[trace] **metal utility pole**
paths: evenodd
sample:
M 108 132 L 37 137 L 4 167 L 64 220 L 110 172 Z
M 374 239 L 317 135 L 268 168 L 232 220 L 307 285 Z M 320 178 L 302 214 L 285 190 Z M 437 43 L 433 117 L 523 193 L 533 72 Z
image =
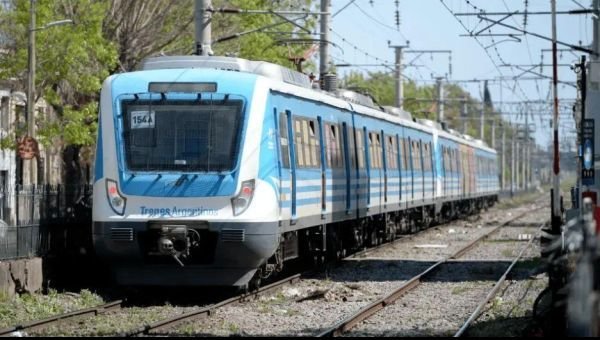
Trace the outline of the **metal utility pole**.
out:
M 554 103 L 553 126 L 554 148 L 553 171 L 553 184 L 552 207 L 552 232 L 555 234 L 559 234 L 562 221 L 560 206 L 560 196 L 559 175 L 560 171 L 559 162 L 559 138 L 558 125 L 559 121 L 558 94 L 558 87 L 557 83 L 558 79 L 557 66 L 557 43 L 556 20 L 556 0 L 551 0 L 552 14 L 552 43 L 553 75 L 553 91 Z
M 27 111 L 26 115 L 27 121 L 27 135 L 32 138 L 34 137 L 35 129 L 35 91 L 36 56 L 35 40 L 36 29 L 36 0 L 30 0 L 30 16 L 28 38 L 28 75 L 27 98 Z M 36 183 L 34 172 L 35 167 L 33 158 L 29 162 L 29 168 L 30 184 Z
M 483 100 L 481 104 L 480 123 L 480 138 L 483 142 L 485 135 L 484 129 L 485 111 L 485 103 Z
M 212 0 L 195 0 L 195 25 L 196 55 L 206 56 L 210 56 L 214 54 L 211 47 L 212 35 L 211 27 L 212 15 L 211 8 L 212 10 Z
M 524 188 L 526 191 L 529 187 L 528 176 L 528 168 L 530 163 L 529 158 L 529 149 L 530 145 L 529 134 L 529 125 L 528 123 L 529 111 L 526 111 L 525 116 L 525 138 L 524 159 L 524 170 L 523 174 L 524 182 Z
M 392 46 L 395 50 L 395 88 L 396 92 L 395 101 L 395 106 L 403 110 L 403 83 L 402 79 L 403 73 L 403 64 L 402 66 L 403 58 L 403 49 L 409 47 L 409 43 L 407 41 L 407 45 L 396 46 Z
M 436 79 L 438 95 L 437 94 L 437 98 L 438 106 L 437 104 L 438 111 L 437 118 L 438 122 L 442 122 L 444 119 L 444 100 L 443 81 L 444 77 L 437 77 Z
M 463 105 L 461 114 L 463 118 L 469 117 L 468 116 L 468 107 L 466 98 L 465 98 L 462 103 Z M 463 134 L 467 134 L 467 119 L 464 119 L 463 122 Z
M 511 143 L 511 177 L 510 190 L 511 196 L 512 198 L 514 194 L 515 180 L 515 143 L 516 137 L 513 133 L 513 137 Z
M 328 45 L 329 41 L 330 13 L 330 9 L 331 5 L 330 0 L 321 0 L 321 12 L 320 30 L 321 36 L 320 45 L 319 50 L 320 48 L 320 79 L 324 82 L 324 75 L 328 73 L 329 69 L 329 60 Z
M 518 136 L 517 135 L 516 145 L 516 149 L 514 150 L 515 154 L 515 158 L 516 166 L 514 169 L 515 175 L 516 189 L 520 191 L 520 163 L 519 159 L 520 151 L 519 153 L 520 148 Z
M 505 128 L 504 124 L 501 125 L 502 129 L 502 135 L 501 140 L 502 138 L 502 145 L 501 166 L 501 190 L 504 190 L 506 184 L 505 179 L 505 158 L 506 154 L 505 135 Z
M 494 150 L 495 148 L 495 135 L 496 121 L 494 120 L 492 120 L 491 133 L 491 146 Z

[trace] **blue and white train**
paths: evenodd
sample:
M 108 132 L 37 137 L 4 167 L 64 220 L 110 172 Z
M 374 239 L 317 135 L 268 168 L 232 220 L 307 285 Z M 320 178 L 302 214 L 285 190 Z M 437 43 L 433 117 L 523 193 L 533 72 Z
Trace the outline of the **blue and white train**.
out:
M 182 56 L 150 58 L 144 62 L 141 70 L 110 76 L 102 86 L 95 170 L 93 217 L 93 237 L 96 253 L 111 266 L 117 283 L 125 285 L 211 285 L 244 287 L 282 269 L 284 261 L 301 257 L 323 260 L 323 256 L 342 256 L 346 251 L 392 239 L 397 234 L 474 212 L 495 203 L 499 188 L 496 152 L 481 142 L 442 127 L 437 123 L 412 119 L 409 114 L 398 109 L 377 107 L 368 97 L 347 91 L 328 92 L 314 89 L 305 75 L 268 63 L 221 57 Z

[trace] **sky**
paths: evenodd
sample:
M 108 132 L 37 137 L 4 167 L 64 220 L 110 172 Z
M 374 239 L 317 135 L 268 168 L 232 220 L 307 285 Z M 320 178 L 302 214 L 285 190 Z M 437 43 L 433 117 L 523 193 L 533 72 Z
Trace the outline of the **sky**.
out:
M 452 75 L 449 74 L 449 57 L 447 53 L 425 54 L 406 54 L 403 61 L 420 66 L 406 68 L 403 74 L 421 84 L 433 85 L 435 76 L 446 76 L 448 82 L 458 84 L 480 100 L 483 92 L 482 83 L 466 83 L 461 80 L 486 79 L 497 79 L 488 85 L 496 110 L 503 112 L 504 119 L 519 123 L 525 123 L 522 106 L 515 103 L 525 101 L 543 101 L 543 104 L 530 104 L 528 123 L 535 123 L 535 137 L 538 144 L 547 146 L 551 144 L 552 94 L 552 79 L 532 80 L 537 75 L 525 73 L 514 67 L 500 66 L 505 64 L 520 65 L 540 64 L 542 57 L 542 49 L 552 49 L 552 42 L 530 35 L 522 35 L 517 31 L 496 25 L 482 32 L 489 34 L 513 33 L 521 42 L 507 36 L 461 37 L 469 31 L 476 32 L 490 25 L 474 16 L 453 16 L 457 13 L 484 11 L 489 13 L 523 11 L 527 3 L 528 11 L 551 11 L 551 0 L 399 0 L 400 26 L 398 31 L 395 22 L 396 0 L 332 0 L 332 28 L 331 39 L 335 45 L 330 47 L 330 54 L 334 63 L 366 64 L 394 63 L 394 48 L 388 47 L 388 41 L 393 45 L 405 45 L 409 41 L 408 50 L 452 50 Z M 592 19 L 590 14 L 570 15 L 557 15 L 557 41 L 587 47 L 592 43 Z M 575 87 L 561 83 L 558 88 L 558 96 L 561 100 L 560 137 L 574 143 L 575 138 L 572 114 L 572 102 L 576 95 Z M 515 15 L 506 19 L 503 23 L 550 38 L 552 34 L 551 15 L 533 15 L 529 14 L 525 23 L 523 15 Z M 557 12 L 591 7 L 591 0 L 557 0 Z M 559 52 L 558 64 L 575 64 L 585 52 L 570 50 Z M 576 82 L 576 76 L 570 67 L 560 66 L 558 70 L 559 81 Z M 350 71 L 385 71 L 386 67 L 362 67 L 338 68 L 338 72 L 343 75 Z M 531 70 L 552 78 L 552 67 L 536 67 Z M 552 64 L 552 53 L 543 52 L 543 64 Z M 498 21 L 502 16 L 488 16 Z M 558 49 L 570 49 L 559 44 Z M 514 81 L 513 77 L 521 77 L 521 81 Z M 530 70 L 532 66 L 521 66 Z

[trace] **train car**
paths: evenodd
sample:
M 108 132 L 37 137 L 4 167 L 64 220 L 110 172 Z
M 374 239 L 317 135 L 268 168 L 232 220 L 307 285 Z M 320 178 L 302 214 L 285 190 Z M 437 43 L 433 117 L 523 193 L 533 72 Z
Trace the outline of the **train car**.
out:
M 328 92 L 315 89 L 305 75 L 269 63 L 222 57 L 183 56 L 151 58 L 143 62 L 142 70 L 114 75 L 105 80 L 102 86 L 95 168 L 93 219 L 93 239 L 97 255 L 110 265 L 117 283 L 127 285 L 194 286 L 209 285 L 247 287 L 282 269 L 284 262 L 301 257 L 321 261 L 327 256 L 342 256 L 348 251 L 394 238 L 398 233 L 410 231 L 476 211 L 492 204 L 497 198 L 498 187 L 496 153 L 482 143 L 443 128 L 432 122 L 418 121 L 399 109 L 378 107 L 366 96 L 347 91 Z

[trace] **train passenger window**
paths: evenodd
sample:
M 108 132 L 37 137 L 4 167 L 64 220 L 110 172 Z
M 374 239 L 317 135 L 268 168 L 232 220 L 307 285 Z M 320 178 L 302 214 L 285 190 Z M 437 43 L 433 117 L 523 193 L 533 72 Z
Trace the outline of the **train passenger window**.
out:
M 351 167 L 352 169 L 356 168 L 356 161 L 355 146 L 353 128 L 348 127 L 350 126 L 345 125 L 346 127 L 347 139 L 348 147 L 348 151 L 350 158 L 351 163 Z
M 373 155 L 375 154 L 373 148 L 374 145 L 373 136 L 372 132 L 368 132 L 368 141 L 369 145 L 368 149 L 370 157 L 370 167 L 372 168 L 376 168 L 376 157 Z
M 382 148 L 379 133 L 373 132 L 369 132 L 369 152 L 371 156 L 371 165 L 370 163 L 372 169 L 382 169 Z
M 409 165 L 408 161 L 409 157 L 409 144 L 407 140 L 403 138 L 404 139 L 401 139 L 402 164 L 402 168 L 408 171 L 409 169 Z
M 320 149 L 319 138 L 315 126 L 315 121 L 310 119 L 308 128 L 309 136 L 309 145 L 311 156 L 311 164 L 310 162 L 311 167 L 320 167 Z
M 314 120 L 311 120 L 299 118 L 295 118 L 294 121 L 295 148 L 297 153 L 297 166 L 300 168 L 316 168 L 320 167 L 320 147 L 318 134 L 316 130 L 316 124 Z
M 432 171 L 431 152 L 430 143 L 426 143 L 424 144 L 423 161 L 424 167 L 424 171 L 428 172 Z
M 383 141 L 382 136 L 380 133 L 376 133 L 376 147 L 377 149 L 378 165 L 381 170 L 383 167 Z
M 304 167 L 305 165 L 304 153 L 304 149 L 302 145 L 302 124 L 301 120 L 297 119 L 294 119 L 294 134 L 295 138 L 296 162 L 298 167 Z
M 388 169 L 397 169 L 397 147 L 395 137 L 391 136 L 386 136 L 388 137 L 386 145 L 386 157 L 387 165 Z
M 442 162 L 444 171 L 448 171 L 447 154 L 447 148 L 443 146 L 442 147 Z
M 279 125 L 280 141 L 280 145 L 282 164 L 283 168 L 289 168 L 290 166 L 289 144 L 288 135 L 287 121 L 287 117 L 285 112 L 281 112 L 279 116 Z
M 421 164 L 421 151 L 418 142 L 414 141 L 412 141 L 412 154 L 413 170 L 416 171 L 420 171 L 422 167 Z
M 341 145 L 341 137 L 338 125 L 326 124 L 326 146 L 327 164 L 329 168 L 339 168 L 343 167 L 343 157 Z
M 355 130 L 356 136 L 356 145 L 357 149 L 356 151 L 358 163 L 358 167 L 362 169 L 365 168 L 365 154 L 364 139 L 363 132 L 360 128 Z

